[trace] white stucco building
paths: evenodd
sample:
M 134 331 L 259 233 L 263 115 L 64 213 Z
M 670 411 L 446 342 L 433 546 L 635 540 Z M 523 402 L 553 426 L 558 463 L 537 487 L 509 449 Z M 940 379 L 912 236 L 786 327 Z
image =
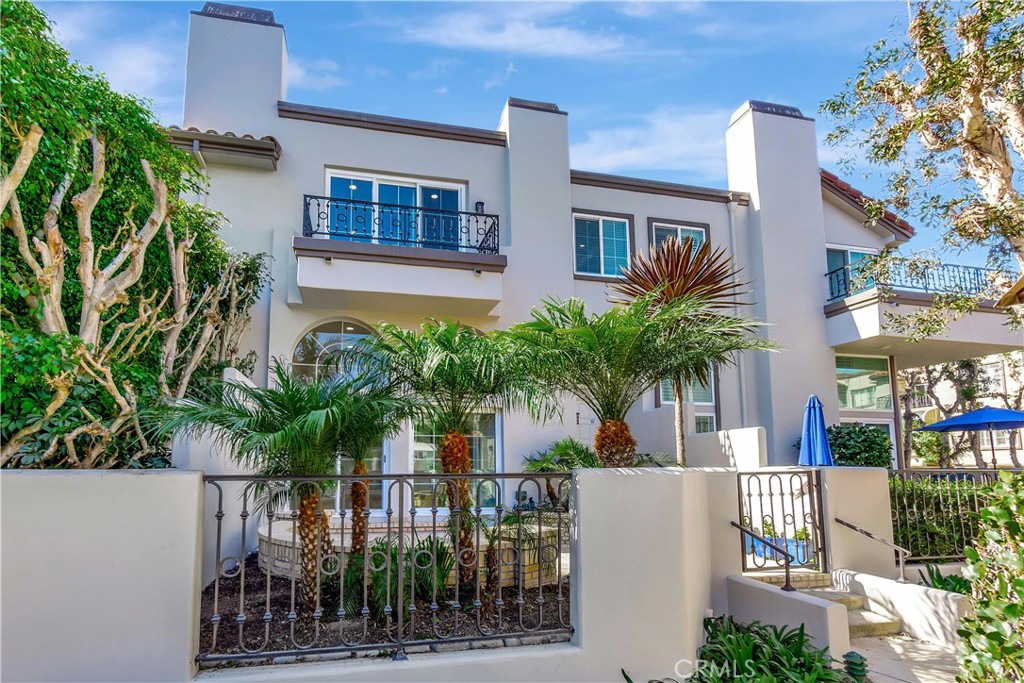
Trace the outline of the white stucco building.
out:
M 946 336 L 911 345 L 881 329 L 885 309 L 930 305 L 929 293 L 899 290 L 894 302 L 881 303 L 876 291 L 850 292 L 850 262 L 912 238 L 913 228 L 891 215 L 867 226 L 860 193 L 819 167 L 814 121 L 792 107 L 751 101 L 737 108 L 726 131 L 729 188 L 710 188 L 587 172 L 570 166 L 568 114 L 553 104 L 509 98 L 493 129 L 479 129 L 318 107 L 288 100 L 286 32 L 270 12 L 212 4 L 191 15 L 183 125 L 170 133 L 174 142 L 195 152 L 212 181 L 205 201 L 231 220 L 224 237 L 234 249 L 273 255 L 273 284 L 257 304 L 245 344 L 260 354 L 255 382 L 267 382 L 266 367 L 274 356 L 292 363 L 296 371 L 310 372 L 320 352 L 348 344 L 382 320 L 413 327 L 429 316 L 453 318 L 486 332 L 529 318 L 530 308 L 546 296 L 580 297 L 596 310 L 606 307 L 606 286 L 635 253 L 645 253 L 667 235 L 690 235 L 728 248 L 753 284 L 753 314 L 773 325 L 766 333 L 787 351 L 748 355 L 719 373 L 712 387 L 693 387 L 689 423 L 695 432 L 764 424 L 767 430 L 769 463 L 793 463 L 804 403 L 811 392 L 822 398 L 828 422 L 861 421 L 882 425 L 900 442 L 891 393 L 895 368 L 1006 351 L 1021 345 L 1021 337 L 1006 332 L 1001 314 L 985 308 L 953 325 Z M 577 404 L 565 405 L 562 422 L 533 426 L 524 414 L 481 414 L 472 444 L 474 463 L 480 470 L 519 471 L 521 458 L 568 434 L 589 441 L 595 427 L 592 414 Z M 673 407 L 654 389 L 628 416 L 641 451 L 673 451 Z M 435 437 L 411 427 L 384 447 L 383 472 L 431 471 Z

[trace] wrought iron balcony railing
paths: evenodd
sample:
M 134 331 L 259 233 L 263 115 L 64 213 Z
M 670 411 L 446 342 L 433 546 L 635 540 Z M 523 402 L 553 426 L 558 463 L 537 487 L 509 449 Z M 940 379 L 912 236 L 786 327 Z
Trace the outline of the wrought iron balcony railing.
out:
M 381 203 L 312 195 L 304 195 L 303 235 L 307 237 L 322 236 L 335 239 L 376 244 L 405 246 L 485 254 L 497 254 L 499 242 L 499 222 L 498 215 Z
M 982 292 L 990 287 L 992 278 L 997 271 L 978 267 L 955 264 L 939 264 L 921 267 L 900 259 L 895 259 L 890 262 L 884 278 L 874 278 L 868 275 L 864 266 L 858 261 L 826 273 L 830 302 L 882 286 L 893 289 L 931 293 L 955 293 L 974 295 Z

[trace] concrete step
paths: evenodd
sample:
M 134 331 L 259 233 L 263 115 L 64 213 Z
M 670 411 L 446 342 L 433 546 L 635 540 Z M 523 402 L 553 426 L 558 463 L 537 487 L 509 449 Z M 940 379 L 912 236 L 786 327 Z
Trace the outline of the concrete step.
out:
M 831 574 L 809 571 L 801 571 L 797 570 L 791 572 L 791 584 L 798 589 L 822 588 L 831 586 Z M 748 572 L 743 576 L 778 586 L 785 585 L 785 574 L 783 570 L 764 572 Z
M 850 638 L 871 637 L 895 635 L 902 632 L 902 625 L 900 621 L 890 619 L 876 613 L 860 609 L 848 610 L 849 632 Z
M 799 591 L 825 600 L 845 605 L 848 610 L 862 610 L 864 606 L 864 596 L 856 593 L 840 590 L 833 588 L 810 588 Z

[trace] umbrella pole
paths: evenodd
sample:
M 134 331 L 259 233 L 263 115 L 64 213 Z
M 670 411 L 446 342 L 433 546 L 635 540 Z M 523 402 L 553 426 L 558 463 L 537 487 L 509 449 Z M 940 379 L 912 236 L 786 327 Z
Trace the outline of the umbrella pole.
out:
M 990 423 L 989 427 L 990 445 L 991 449 L 992 461 L 992 465 L 993 469 L 997 469 L 997 464 L 995 452 L 995 446 L 992 426 Z

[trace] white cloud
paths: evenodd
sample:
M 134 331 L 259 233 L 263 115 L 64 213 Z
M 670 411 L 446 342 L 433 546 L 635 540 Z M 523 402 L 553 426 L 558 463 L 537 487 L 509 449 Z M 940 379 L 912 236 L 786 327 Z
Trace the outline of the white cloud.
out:
M 655 1 L 641 0 L 627 0 L 620 8 L 621 13 L 627 16 L 638 18 L 648 18 L 663 12 L 670 12 L 678 14 L 692 14 L 702 11 L 704 5 L 700 2 L 672 2 L 659 0 Z
M 676 171 L 703 181 L 720 182 L 725 178 L 725 132 L 730 114 L 728 109 L 701 109 L 661 106 L 635 124 L 591 130 L 583 141 L 571 146 L 570 155 L 574 168 L 598 172 L 615 172 L 645 170 Z
M 450 72 L 452 69 L 460 64 L 459 60 L 452 58 L 433 58 L 424 67 L 413 71 L 408 74 L 408 78 L 420 80 L 428 80 L 435 79 Z
M 82 4 L 46 4 L 43 9 L 54 23 L 54 33 L 59 42 L 70 51 L 73 59 L 88 65 L 106 76 L 113 89 L 151 100 L 156 114 L 163 123 L 179 123 L 181 116 L 183 82 L 185 67 L 185 55 L 180 43 L 168 37 L 182 32 L 182 25 L 176 22 L 145 23 L 141 29 L 125 33 L 114 19 L 123 19 L 112 12 L 109 6 Z
M 483 84 L 484 89 L 491 89 L 507 82 L 516 69 L 513 62 L 509 61 L 504 71 L 489 78 Z
M 571 6 L 566 4 L 531 3 L 511 4 L 485 3 L 470 9 L 462 9 L 425 18 L 417 17 L 415 21 L 396 26 L 392 20 L 388 22 L 389 30 L 394 30 L 399 41 L 453 48 L 548 57 L 566 57 L 596 59 L 610 58 L 624 51 L 629 42 L 612 30 L 589 31 L 570 25 L 564 16 Z
M 289 57 L 288 70 L 288 85 L 295 88 L 321 91 L 336 88 L 348 84 L 337 75 L 339 68 L 337 63 L 329 59 L 318 59 L 311 62 L 299 57 Z
M 449 86 L 442 86 L 434 89 L 433 92 L 439 95 L 446 95 L 449 91 Z

